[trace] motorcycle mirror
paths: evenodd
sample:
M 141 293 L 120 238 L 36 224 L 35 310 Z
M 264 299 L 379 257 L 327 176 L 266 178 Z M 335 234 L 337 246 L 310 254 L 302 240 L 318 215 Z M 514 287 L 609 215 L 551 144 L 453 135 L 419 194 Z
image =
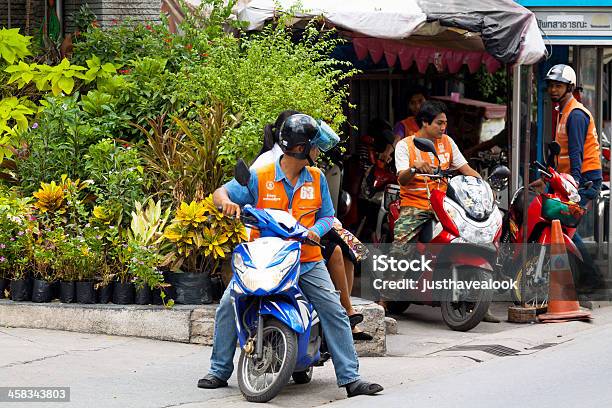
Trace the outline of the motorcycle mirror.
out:
M 548 144 L 548 149 L 549 155 L 551 155 L 556 156 L 560 154 L 561 148 L 560 144 L 556 141 L 553 141 Z
M 437 152 L 433 143 L 431 140 L 424 138 L 416 138 L 415 136 L 414 140 L 414 144 L 417 149 L 425 152 L 432 153 L 438 161 L 440 164 L 440 160 L 437 154 Z
M 506 179 L 510 177 L 511 175 L 509 168 L 503 165 L 499 165 L 493 170 L 489 177 L 489 180 L 496 179 Z
M 348 213 L 350 209 L 352 202 L 351 196 L 346 192 L 347 191 L 342 190 L 338 202 L 338 218 L 342 218 L 346 216 Z
M 436 153 L 435 147 L 432 141 L 428 139 L 424 138 L 414 138 L 414 144 L 416 148 L 422 151 L 431 153 L 437 156 L 437 151 Z
M 242 186 L 248 186 L 251 176 L 249 169 L 243 159 L 239 159 L 234 169 L 234 177 L 238 183 Z
M 488 178 L 488 182 L 493 190 L 499 192 L 503 190 L 507 187 L 509 178 L 510 178 L 511 174 L 510 170 L 505 165 L 499 165 L 494 169 Z

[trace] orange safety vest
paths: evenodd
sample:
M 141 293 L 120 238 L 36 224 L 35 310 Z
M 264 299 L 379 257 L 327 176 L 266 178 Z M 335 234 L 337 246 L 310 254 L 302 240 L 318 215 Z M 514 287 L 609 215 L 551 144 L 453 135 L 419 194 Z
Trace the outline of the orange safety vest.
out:
M 438 189 L 446 192 L 446 183 L 439 179 L 433 180 L 421 175 L 416 174 L 408 184 L 400 186 L 401 207 L 412 207 L 425 210 L 430 208 L 429 192 L 433 189 Z M 453 160 L 451 138 L 447 135 L 443 135 L 441 139 L 434 141 L 435 148 L 440 159 L 440 167 L 443 171 L 448 169 Z M 419 151 L 414 144 L 414 136 L 409 136 L 398 143 L 407 143 L 409 154 L 409 163 L 411 168 L 413 167 L 417 157 L 422 161 L 428 162 L 437 168 L 437 161 L 432 153 Z
M 404 129 L 404 137 L 407 137 L 413 135 L 420 130 L 420 128 L 416 122 L 415 117 L 416 116 L 410 116 L 400 122 L 403 125 Z
M 570 113 L 575 109 L 580 109 L 588 115 L 589 119 L 589 124 L 584 144 L 583 158 L 581 172 L 582 173 L 593 170 L 601 170 L 600 148 L 599 147 L 597 132 L 595 128 L 595 123 L 591 114 L 584 106 L 573 97 L 567 103 L 560 114 L 557 126 L 555 140 L 561 145 L 561 150 L 557 160 L 557 171 L 564 173 L 571 173 L 571 166 L 569 156 L 568 134 L 566 126 Z
M 260 168 L 255 171 L 258 179 L 258 200 L 255 208 L 268 208 L 289 211 L 298 221 L 303 214 L 310 213 L 302 217 L 300 223 L 309 229 L 315 224 L 317 211 L 322 207 L 322 197 L 320 187 L 321 171 L 312 167 L 305 167 L 311 176 L 312 180 L 304 183 L 294 194 L 292 204 L 292 208 L 289 208 L 289 201 L 282 181 L 275 181 L 275 163 L 271 163 Z M 319 261 L 323 259 L 320 247 L 306 244 L 301 247 L 300 262 L 310 262 Z M 254 239 L 259 236 L 258 231 L 252 230 L 250 239 Z

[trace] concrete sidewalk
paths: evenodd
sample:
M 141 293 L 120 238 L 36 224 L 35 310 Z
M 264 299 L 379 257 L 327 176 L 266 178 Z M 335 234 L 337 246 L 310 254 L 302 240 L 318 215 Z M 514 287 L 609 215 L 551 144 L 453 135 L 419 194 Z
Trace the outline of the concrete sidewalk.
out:
M 52 406 L 89 407 L 221 407 L 247 406 L 240 393 L 234 376 L 230 381 L 230 387 L 217 390 L 201 390 L 196 387 L 196 381 L 207 372 L 211 347 L 137 338 L 30 329 L 0 328 L 0 385 L 5 386 L 71 386 L 71 403 Z M 398 321 L 399 334 L 388 338 L 388 358 L 360 358 L 361 372 L 365 378 L 379 382 L 385 386 L 385 394 L 389 395 L 408 385 L 450 373 L 463 371 L 502 357 L 481 351 L 448 351 L 450 347 L 474 344 L 496 344 L 525 353 L 537 352 L 537 347 L 545 343 L 560 343 L 572 339 L 579 333 L 612 323 L 612 308 L 595 309 L 593 323 L 572 322 L 563 324 L 543 325 L 481 324 L 469 333 L 452 332 L 445 327 L 439 315 L 439 309 L 412 306 Z M 327 363 L 325 367 L 315 369 L 313 382 L 306 385 L 289 385 L 270 403 L 275 406 L 297 408 L 318 406 L 345 399 L 345 391 L 336 387 L 333 366 Z M 501 314 L 498 308 L 503 310 L 504 305 L 496 305 L 496 313 Z M 50 406 L 39 404 L 28 404 L 28 406 Z

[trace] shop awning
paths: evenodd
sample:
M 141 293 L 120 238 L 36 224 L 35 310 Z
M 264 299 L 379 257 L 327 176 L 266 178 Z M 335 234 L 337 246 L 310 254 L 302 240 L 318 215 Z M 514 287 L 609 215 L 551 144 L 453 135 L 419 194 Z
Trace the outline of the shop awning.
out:
M 534 64 L 545 55 L 546 50 L 533 13 L 511 0 L 436 1 L 422 0 L 353 0 L 349 2 L 326 0 L 301 0 L 299 3 L 304 11 L 295 13 L 297 21 L 322 16 L 330 23 L 338 28 L 368 39 L 419 41 L 430 44 L 423 47 L 437 47 L 448 50 L 484 51 L 498 61 L 505 64 Z M 239 20 L 248 22 L 248 29 L 253 30 L 261 29 L 265 23 L 279 13 L 279 10 L 288 10 L 294 7 L 296 0 L 253 0 L 240 1 L 236 8 L 236 13 Z

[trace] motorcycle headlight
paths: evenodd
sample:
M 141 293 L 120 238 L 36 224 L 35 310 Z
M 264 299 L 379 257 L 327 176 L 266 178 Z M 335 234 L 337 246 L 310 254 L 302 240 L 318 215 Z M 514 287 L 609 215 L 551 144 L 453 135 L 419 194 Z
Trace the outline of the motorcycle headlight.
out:
M 233 257 L 233 265 L 235 270 L 238 274 L 241 281 L 246 288 L 251 291 L 257 291 L 258 289 L 271 290 L 279 285 L 280 283 L 297 261 L 297 251 L 291 251 L 282 262 L 271 267 L 263 268 L 254 268 L 245 265 L 242 257 L 239 253 L 235 253 Z

